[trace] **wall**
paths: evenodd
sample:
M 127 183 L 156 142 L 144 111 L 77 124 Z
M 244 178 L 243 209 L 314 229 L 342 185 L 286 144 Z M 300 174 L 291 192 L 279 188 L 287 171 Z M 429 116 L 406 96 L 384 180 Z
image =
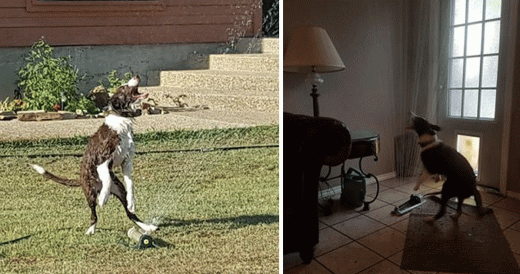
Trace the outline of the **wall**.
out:
M 0 1 L 0 47 L 29 46 L 44 35 L 48 42 L 54 46 L 65 45 L 113 45 L 191 43 L 227 42 L 229 36 L 240 34 L 244 36 L 250 37 L 261 31 L 262 15 L 261 0 L 166 0 L 144 1 L 51 1 L 29 0 Z
M 324 28 L 328 33 L 346 67 L 343 71 L 323 75 L 324 83 L 318 87 L 319 93 L 320 115 L 335 118 L 342 121 L 352 130 L 368 130 L 380 133 L 381 149 L 378 163 L 368 159 L 364 159 L 363 170 L 378 175 L 394 172 L 394 137 L 397 133 L 395 122 L 395 91 L 401 89 L 402 35 L 401 31 L 403 12 L 403 7 L 396 1 L 379 0 L 359 1 L 355 0 L 327 1 L 305 0 L 306 1 L 284 0 L 284 45 L 287 45 L 291 30 L 301 25 L 314 25 Z M 305 83 L 305 75 L 284 72 L 284 111 L 312 116 L 312 100 L 309 95 L 311 91 L 310 84 Z M 357 166 L 357 160 L 348 162 L 348 166 Z M 339 168 L 335 168 L 335 173 L 339 173 Z
M 91 89 L 112 70 L 118 70 L 121 74 L 126 72 L 139 73 L 143 78 L 143 85 L 151 84 L 148 80 L 150 71 L 187 69 L 191 58 L 201 55 L 219 53 L 225 50 L 226 43 L 230 46 L 236 37 L 250 37 L 260 34 L 262 17 L 261 0 L 166 0 L 144 1 L 70 1 L 13 0 L 0 2 L 0 71 L 0 100 L 13 97 L 17 79 L 17 71 L 24 66 L 24 58 L 32 44 L 43 36 L 48 43 L 55 48 L 55 56 L 73 56 L 71 61 L 79 70 L 80 74 L 86 74 L 86 80 L 80 84 L 80 91 L 86 93 Z
M 160 45 L 137 45 L 115 46 L 76 46 L 54 47 L 54 56 L 71 56 L 71 64 L 79 70 L 80 75 L 86 75 L 85 79 L 79 84 L 80 92 L 87 93 L 98 84 L 98 79 L 106 80 L 106 76 L 111 71 L 116 69 L 121 76 L 128 71 L 141 76 L 143 86 L 158 85 L 151 75 L 153 71 L 164 70 L 179 70 L 193 68 L 194 59 L 198 56 L 222 52 L 228 46 L 224 43 L 208 43 L 206 44 L 182 44 Z M 8 97 L 13 98 L 14 92 L 18 78 L 17 71 L 25 65 L 24 60 L 28 53 L 30 48 L 0 48 L 0 101 Z

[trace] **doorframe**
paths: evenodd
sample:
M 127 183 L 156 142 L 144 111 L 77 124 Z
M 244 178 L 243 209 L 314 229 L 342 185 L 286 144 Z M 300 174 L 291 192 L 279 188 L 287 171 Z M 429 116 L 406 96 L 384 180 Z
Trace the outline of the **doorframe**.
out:
M 504 101 L 502 139 L 501 164 L 500 179 L 500 193 L 503 195 L 520 197 L 520 194 L 512 193 L 507 191 L 507 183 L 509 163 L 510 136 L 512 119 L 511 121 L 512 109 L 514 75 L 514 69 L 516 57 L 516 47 L 518 34 L 517 33 L 518 30 L 519 0 L 511 0 L 507 2 L 509 6 L 507 10 L 509 14 L 506 19 L 507 21 L 507 33 L 510 35 L 506 42 L 507 46 L 506 54 L 507 54 L 505 82 L 504 95 Z

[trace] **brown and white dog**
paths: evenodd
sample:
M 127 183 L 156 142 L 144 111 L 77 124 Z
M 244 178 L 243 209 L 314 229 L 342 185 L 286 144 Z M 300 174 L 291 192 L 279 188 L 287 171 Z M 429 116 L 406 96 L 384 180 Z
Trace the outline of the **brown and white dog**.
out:
M 438 213 L 426 221 L 434 221 L 442 217 L 445 213 L 446 207 L 449 200 L 454 197 L 458 198 L 457 213 L 450 216 L 456 219 L 461 215 L 463 200 L 471 196 L 474 196 L 480 214 L 484 214 L 489 211 L 483 207 L 481 196 L 476 186 L 476 177 L 472 167 L 464 156 L 438 139 L 436 133 L 442 129 L 439 126 L 431 124 L 425 119 L 412 113 L 412 124 L 408 129 L 414 130 L 418 136 L 418 142 L 421 148 L 420 156 L 425 169 L 421 175 L 414 189 L 417 191 L 422 183 L 433 177 L 437 182 L 440 175 L 446 179 L 441 190 L 441 207 Z
M 118 88 L 114 95 L 109 100 L 109 114 L 98 130 L 91 136 L 82 160 L 79 179 L 67 179 L 59 177 L 47 171 L 43 167 L 36 165 L 31 165 L 35 170 L 46 178 L 67 186 L 81 186 L 91 210 L 91 225 L 86 234 L 94 234 L 97 222 L 96 203 L 102 206 L 106 203 L 110 194 L 114 194 L 124 206 L 128 218 L 145 231 L 153 231 L 158 228 L 151 224 L 144 224 L 135 214 L 135 208 L 133 192 L 133 184 L 131 176 L 132 166 L 132 160 L 135 150 L 135 145 L 133 135 L 133 118 L 141 115 L 141 110 L 136 107 L 140 101 L 147 98 L 148 94 L 138 92 L 139 76 L 136 75 L 126 84 Z M 118 179 L 112 170 L 116 166 L 121 166 L 125 185 Z

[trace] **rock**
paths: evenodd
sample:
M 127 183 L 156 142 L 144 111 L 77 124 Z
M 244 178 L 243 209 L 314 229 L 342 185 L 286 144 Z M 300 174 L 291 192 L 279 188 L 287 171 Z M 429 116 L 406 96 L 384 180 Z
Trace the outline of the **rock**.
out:
M 17 118 L 16 114 L 14 112 L 10 111 L 0 111 L 0 120 L 9 120 Z
M 75 119 L 77 116 L 77 114 L 72 112 L 64 111 L 58 111 L 58 113 L 62 115 L 62 119 Z
M 39 111 L 19 111 L 17 114 L 18 120 L 23 121 L 34 121 L 55 120 L 72 119 L 76 118 L 76 114 L 71 112 L 62 111 L 56 112 L 48 112 L 41 110 L 37 110 Z

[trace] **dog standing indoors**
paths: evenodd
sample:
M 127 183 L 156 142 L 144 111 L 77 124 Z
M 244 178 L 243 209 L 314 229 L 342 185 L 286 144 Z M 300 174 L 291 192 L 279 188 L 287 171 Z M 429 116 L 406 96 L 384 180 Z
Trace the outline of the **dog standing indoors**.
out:
M 442 217 L 445 213 L 447 204 L 450 199 L 454 197 L 458 198 L 457 213 L 451 215 L 455 220 L 462 214 L 462 206 L 464 199 L 474 195 L 479 214 L 484 214 L 491 210 L 483 208 L 481 196 L 476 186 L 476 177 L 473 169 L 465 157 L 453 148 L 445 144 L 437 138 L 436 133 L 442 129 L 439 126 L 431 124 L 425 119 L 412 113 L 412 125 L 406 128 L 415 131 L 418 135 L 418 142 L 421 148 L 420 156 L 425 169 L 421 175 L 414 189 L 418 190 L 421 184 L 433 176 L 438 181 L 439 174 L 446 178 L 441 191 L 441 207 L 438 213 L 434 216 L 426 220 L 432 222 Z
M 67 186 L 81 186 L 91 210 L 91 225 L 86 233 L 94 234 L 97 222 L 96 204 L 103 206 L 107 201 L 110 194 L 114 194 L 124 206 L 128 218 L 144 230 L 148 232 L 156 230 L 156 226 L 143 223 L 135 214 L 135 209 L 133 193 L 133 183 L 131 177 L 132 163 L 135 147 L 132 128 L 134 122 L 133 118 L 141 115 L 141 110 L 136 107 L 140 101 L 147 98 L 148 94 L 138 92 L 139 76 L 136 75 L 126 84 L 118 88 L 114 95 L 109 99 L 109 113 L 104 122 L 90 139 L 82 160 L 79 179 L 67 179 L 59 177 L 47 171 L 43 167 L 36 165 L 31 165 L 35 170 L 46 178 Z M 125 185 L 118 179 L 112 170 L 116 166 L 121 166 Z

